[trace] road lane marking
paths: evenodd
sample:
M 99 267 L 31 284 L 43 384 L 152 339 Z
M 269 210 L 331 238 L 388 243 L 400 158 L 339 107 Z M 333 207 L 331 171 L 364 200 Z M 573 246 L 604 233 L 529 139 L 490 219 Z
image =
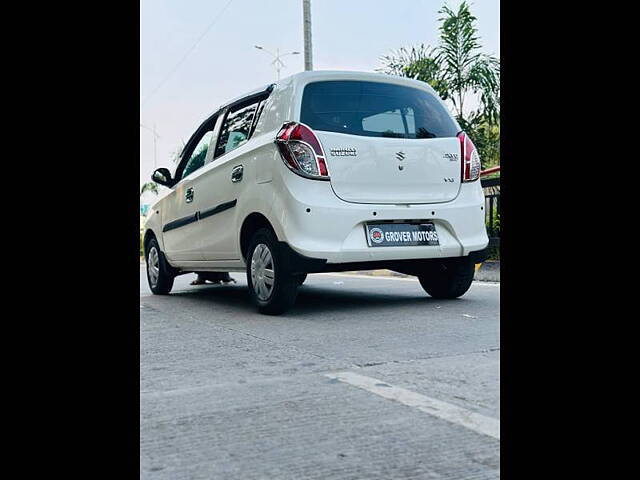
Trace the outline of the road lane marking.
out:
M 424 412 L 442 419 L 462 426 L 481 434 L 500 440 L 500 420 L 485 416 L 446 402 L 425 396 L 403 388 L 390 385 L 383 381 L 351 372 L 350 371 L 323 374 L 324 376 L 356 387 L 390 400 L 398 402 L 407 406 L 414 407 Z

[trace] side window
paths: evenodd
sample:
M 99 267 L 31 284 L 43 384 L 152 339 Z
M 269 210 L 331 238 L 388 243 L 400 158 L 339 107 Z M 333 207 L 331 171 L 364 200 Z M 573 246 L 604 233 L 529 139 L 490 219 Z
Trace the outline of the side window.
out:
M 252 126 L 258 104 L 257 102 L 250 105 L 240 107 L 230 110 L 221 128 L 220 133 L 215 152 L 215 158 L 231 151 L 247 142 L 250 136 Z
M 265 106 L 267 100 L 266 99 L 259 102 L 256 112 L 257 112 L 253 121 L 250 138 L 252 136 L 255 130 L 257 124 L 261 116 L 263 110 Z
M 198 142 L 184 168 L 181 178 L 182 179 L 200 168 L 204 166 L 205 159 L 208 151 L 209 145 L 213 135 L 213 130 L 211 130 L 206 132 Z

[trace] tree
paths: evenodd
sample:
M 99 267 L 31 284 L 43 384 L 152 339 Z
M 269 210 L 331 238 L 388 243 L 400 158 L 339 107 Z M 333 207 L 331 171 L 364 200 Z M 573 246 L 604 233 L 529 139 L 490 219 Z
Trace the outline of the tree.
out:
M 157 195 L 158 195 L 158 186 L 159 185 L 154 182 L 147 182 L 141 187 L 140 196 L 142 196 L 145 192 L 149 191 Z
M 432 48 L 422 44 L 417 47 L 412 47 L 409 49 L 402 47 L 394 52 L 390 55 L 386 55 L 380 58 L 386 66 L 382 69 L 378 69 L 390 74 L 407 77 L 420 80 L 430 84 L 438 93 L 441 97 L 449 93 L 440 79 L 440 65 L 437 59 L 437 52 Z
M 465 125 L 461 123 L 461 128 L 468 133 L 477 149 L 482 161 L 483 169 L 498 165 L 500 162 L 500 131 L 499 124 L 492 123 L 481 119 L 469 122 Z
M 433 48 L 422 45 L 408 49 L 404 47 L 380 58 L 384 66 L 378 70 L 386 73 L 404 76 L 420 80 L 430 84 L 443 100 L 450 102 L 461 128 L 469 134 L 477 148 L 485 166 L 499 163 L 500 65 L 499 59 L 482 53 L 476 26 L 476 17 L 472 15 L 466 2 L 462 2 L 456 12 L 446 5 L 439 11 L 441 18 L 439 45 Z M 464 109 L 470 95 L 474 95 L 478 98 L 480 106 L 477 110 Z
M 472 119 L 478 121 L 486 120 L 490 123 L 497 123 L 499 116 L 499 59 L 481 53 L 481 47 L 475 25 L 476 17 L 472 15 L 466 2 L 462 2 L 456 13 L 446 5 L 438 12 L 446 16 L 439 19 L 442 23 L 440 27 L 440 43 L 436 60 L 440 67 L 440 81 L 446 86 L 446 97 L 451 100 L 457 112 L 457 117 L 468 122 Z M 480 94 L 481 111 L 471 112 L 465 119 L 464 105 L 465 98 L 469 93 Z

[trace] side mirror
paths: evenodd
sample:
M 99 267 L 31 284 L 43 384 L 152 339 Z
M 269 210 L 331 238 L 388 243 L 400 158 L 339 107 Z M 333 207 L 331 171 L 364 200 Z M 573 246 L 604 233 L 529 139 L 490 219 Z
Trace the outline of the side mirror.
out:
M 161 168 L 156 169 L 153 173 L 151 177 L 153 181 L 161 185 L 169 187 L 173 186 L 173 180 L 172 180 L 170 171 L 166 168 L 161 167 Z

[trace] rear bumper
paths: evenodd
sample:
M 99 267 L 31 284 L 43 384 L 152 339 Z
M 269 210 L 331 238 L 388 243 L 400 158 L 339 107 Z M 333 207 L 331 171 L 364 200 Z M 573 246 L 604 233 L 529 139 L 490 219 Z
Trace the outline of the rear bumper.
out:
M 298 253 L 294 250 L 285 242 L 280 242 L 280 248 L 284 250 L 290 263 L 290 269 L 291 273 L 296 274 L 364 270 L 387 269 L 410 274 L 417 274 L 425 262 L 434 261 L 438 261 L 438 258 L 430 259 L 418 259 L 392 260 L 357 262 L 341 263 L 327 263 L 327 259 L 307 257 Z M 468 256 L 472 263 L 482 263 L 487 257 L 487 249 L 471 252 Z
M 469 257 L 475 264 L 481 263 L 485 261 L 488 257 L 488 253 L 489 253 L 487 248 L 484 248 L 484 249 L 477 251 L 470 252 Z
M 451 202 L 435 204 L 395 205 L 356 204 L 343 201 L 335 195 L 329 182 L 312 181 L 290 174 L 286 181 L 276 186 L 280 194 L 276 195 L 272 210 L 274 224 L 279 240 L 288 244 L 292 250 L 304 257 L 326 260 L 326 264 L 339 264 L 419 259 L 461 257 L 485 249 L 489 243 L 485 226 L 484 198 L 480 182 L 463 184 L 457 198 Z M 434 223 L 440 242 L 440 246 L 412 246 L 372 248 L 367 245 L 364 224 L 391 220 L 414 221 L 429 221 Z

